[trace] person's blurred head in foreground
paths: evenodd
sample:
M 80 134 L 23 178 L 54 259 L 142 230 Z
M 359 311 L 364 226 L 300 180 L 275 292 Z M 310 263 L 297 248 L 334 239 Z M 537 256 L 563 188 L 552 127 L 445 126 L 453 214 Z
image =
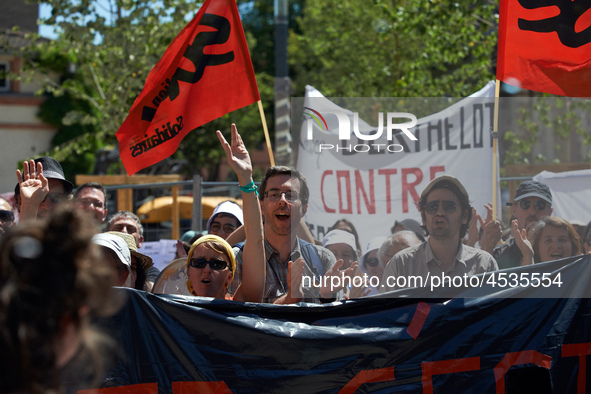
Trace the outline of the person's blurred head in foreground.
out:
M 219 299 L 225 299 L 228 287 L 232 281 L 236 267 L 235 257 L 231 247 L 224 239 L 215 235 L 209 234 L 201 237 L 192 245 L 187 258 L 187 274 L 188 276 L 187 287 L 190 292 L 196 296 L 211 297 Z
M 98 376 L 103 365 L 103 354 L 109 341 L 90 324 L 92 317 L 108 315 L 115 312 L 120 302 L 114 302 L 112 286 L 112 273 L 106 265 L 99 263 L 100 255 L 97 246 L 90 243 L 96 227 L 78 212 L 70 208 L 58 208 L 42 220 L 20 224 L 6 232 L 0 242 L 0 355 L 0 393 L 43 393 L 60 390 L 60 370 L 75 357 L 81 357 L 90 362 L 87 368 Z

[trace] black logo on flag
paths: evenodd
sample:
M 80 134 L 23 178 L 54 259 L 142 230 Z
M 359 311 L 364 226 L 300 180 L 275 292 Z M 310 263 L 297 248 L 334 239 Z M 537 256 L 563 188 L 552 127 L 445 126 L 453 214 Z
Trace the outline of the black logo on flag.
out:
M 213 28 L 217 30 L 213 32 L 201 32 L 197 34 L 192 43 L 186 49 L 183 56 L 192 62 L 195 67 L 195 71 L 188 71 L 178 67 L 170 80 L 167 87 L 164 96 L 162 93 L 152 101 L 157 108 L 161 101 L 167 97 L 172 101 L 180 95 L 179 81 L 193 84 L 199 81 L 202 77 L 206 66 L 211 66 L 220 65 L 232 62 L 235 59 L 233 50 L 223 54 L 204 54 L 204 48 L 209 45 L 222 44 L 226 43 L 230 37 L 231 29 L 231 25 L 228 19 L 218 15 L 205 13 L 199 23 Z M 151 122 L 155 115 L 157 109 L 152 107 L 144 106 L 142 113 L 142 120 Z
M 571 48 L 577 48 L 582 46 L 591 42 L 591 26 L 580 32 L 575 32 L 575 25 L 579 17 L 591 8 L 591 1 L 587 0 L 518 0 L 520 5 L 527 9 L 534 9 L 552 6 L 558 7 L 560 11 L 559 15 L 539 20 L 529 20 L 518 18 L 518 27 L 522 30 L 544 33 L 556 32 L 562 44 Z
M 132 157 L 136 157 L 170 140 L 178 135 L 183 128 L 183 122 L 182 124 L 183 116 L 176 117 L 177 122 L 171 125 L 170 121 L 162 125 L 161 129 L 157 127 L 154 131 L 153 135 L 144 134 L 145 139 L 141 141 L 134 139 L 134 143 L 129 146 Z

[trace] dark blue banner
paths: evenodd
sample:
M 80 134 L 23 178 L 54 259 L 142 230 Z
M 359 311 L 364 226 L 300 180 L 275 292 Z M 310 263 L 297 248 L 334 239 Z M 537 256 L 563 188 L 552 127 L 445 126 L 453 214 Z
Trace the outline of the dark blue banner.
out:
M 576 280 L 564 282 L 563 298 L 538 298 L 534 288 L 518 289 L 526 298 L 483 297 L 469 298 L 461 293 L 439 298 L 414 298 L 412 290 L 400 291 L 402 298 L 368 298 L 323 305 L 307 305 L 281 306 L 232 302 L 191 297 L 155 295 L 130 289 L 121 289 L 128 297 L 125 307 L 107 324 L 120 343 L 122 352 L 103 382 L 103 393 L 186 393 L 205 392 L 264 393 L 341 393 L 366 392 L 389 393 L 498 393 L 551 392 L 570 393 L 587 392 L 587 355 L 591 353 L 591 300 L 581 296 L 569 297 L 569 293 L 578 294 L 591 283 L 591 255 L 554 262 L 553 271 L 577 272 Z

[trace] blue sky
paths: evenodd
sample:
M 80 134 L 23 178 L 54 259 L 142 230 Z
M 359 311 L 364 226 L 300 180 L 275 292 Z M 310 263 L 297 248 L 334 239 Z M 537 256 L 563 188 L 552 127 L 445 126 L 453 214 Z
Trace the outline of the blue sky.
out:
M 107 21 L 111 21 L 111 14 L 108 12 L 109 8 L 109 0 L 94 0 L 93 2 L 97 5 L 96 8 L 97 12 L 101 14 L 101 16 L 105 17 Z M 44 37 L 51 39 L 57 38 L 57 34 L 53 27 L 46 25 L 39 25 L 39 34 Z M 47 4 L 40 4 L 39 9 L 39 16 L 41 19 L 48 18 L 51 14 L 51 6 Z M 191 13 L 185 16 L 185 19 L 188 23 L 197 12 L 198 6 L 194 13 Z M 164 5 L 160 2 L 156 2 L 152 5 L 155 7 L 161 7 Z M 200 5 L 200 2 L 195 2 L 196 6 Z
M 44 37 L 51 39 L 53 39 L 57 38 L 57 35 L 52 27 L 45 25 L 40 25 L 39 28 L 39 34 Z M 40 4 L 39 7 L 39 17 L 42 18 L 46 18 L 50 16 L 51 10 L 51 6 L 50 6 L 46 4 Z

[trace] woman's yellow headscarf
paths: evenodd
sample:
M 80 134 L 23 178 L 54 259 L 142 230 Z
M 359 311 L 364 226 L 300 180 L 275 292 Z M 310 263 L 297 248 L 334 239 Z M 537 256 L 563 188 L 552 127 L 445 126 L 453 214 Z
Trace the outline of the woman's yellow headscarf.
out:
M 230 260 L 230 266 L 232 278 L 233 279 L 236 268 L 236 262 L 234 253 L 230 244 L 226 240 L 216 235 L 208 234 L 201 237 L 194 242 L 191 247 L 188 253 L 187 260 L 187 271 L 188 271 L 191 258 L 195 249 L 201 244 L 208 242 L 212 242 L 221 247 L 223 251 Z M 189 279 L 187 282 L 187 286 L 190 292 L 194 294 L 194 292 Z

